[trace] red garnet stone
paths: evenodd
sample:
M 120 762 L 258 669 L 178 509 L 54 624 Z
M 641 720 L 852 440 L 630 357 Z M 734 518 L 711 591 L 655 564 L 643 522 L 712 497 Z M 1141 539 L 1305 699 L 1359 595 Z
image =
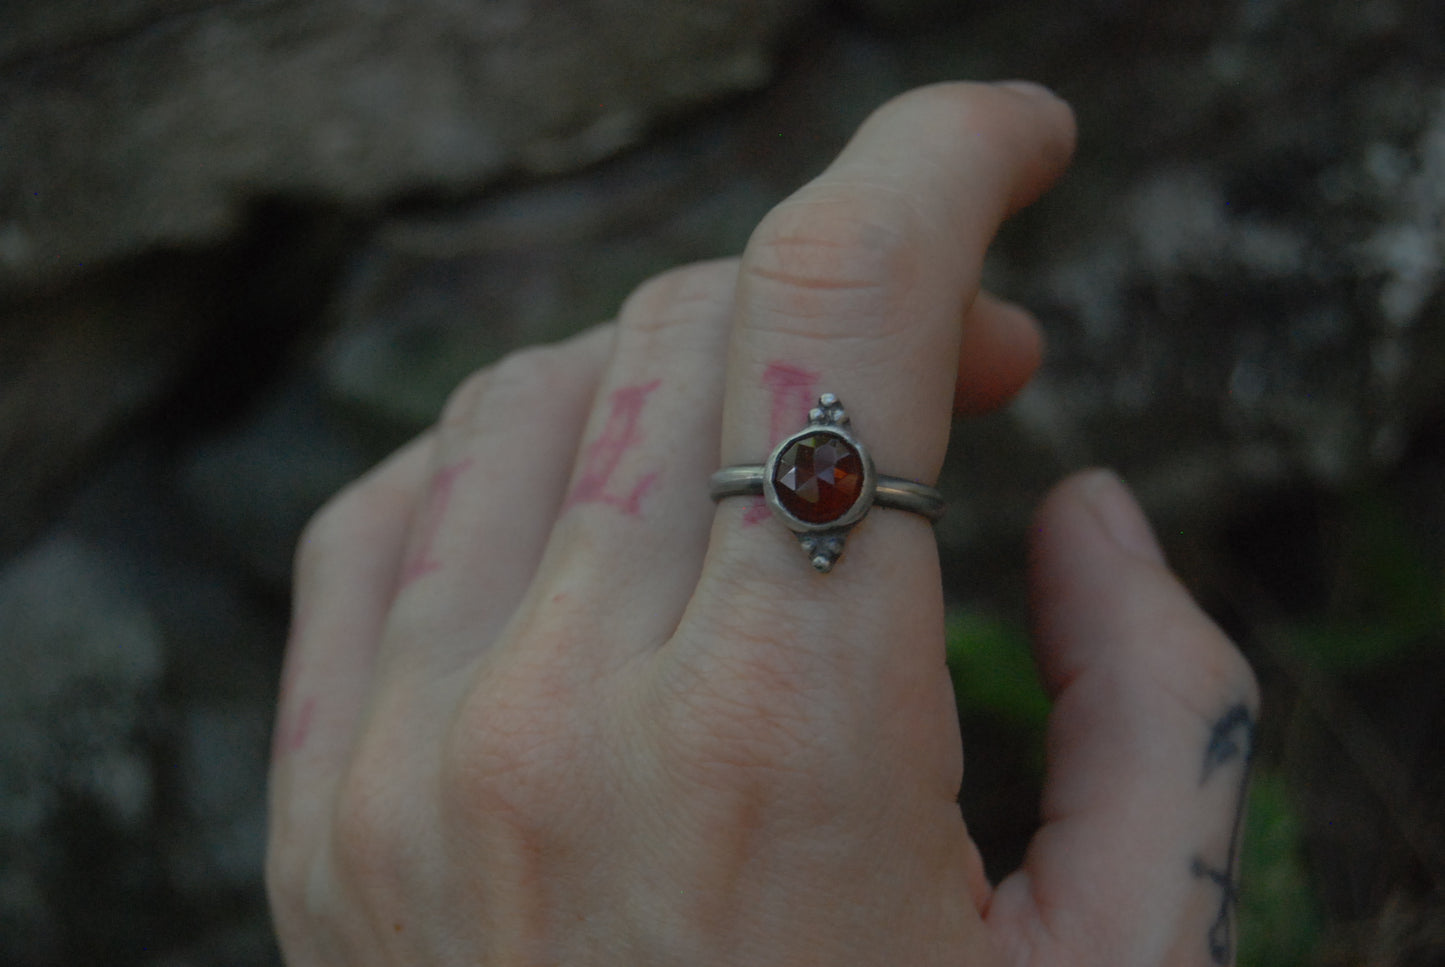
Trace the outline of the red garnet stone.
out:
M 863 463 L 859 452 L 841 436 L 825 431 L 817 431 L 796 439 L 784 449 L 774 469 L 772 479 L 779 503 L 793 516 L 809 524 L 825 524 L 842 518 L 859 498 L 863 485 Z

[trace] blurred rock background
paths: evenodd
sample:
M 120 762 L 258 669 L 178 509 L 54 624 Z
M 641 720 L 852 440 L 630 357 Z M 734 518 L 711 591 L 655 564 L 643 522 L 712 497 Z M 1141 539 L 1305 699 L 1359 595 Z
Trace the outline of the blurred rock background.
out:
M 0 963 L 23 965 L 276 964 L 259 880 L 266 745 L 286 618 L 291 545 L 319 502 L 433 417 L 455 382 L 509 350 L 607 319 L 634 284 L 678 262 L 737 252 L 765 210 L 824 164 L 872 107 L 905 88 L 938 79 L 1033 77 L 1072 100 L 1083 128 L 1077 167 L 1054 194 L 1010 226 L 987 266 L 991 287 L 1038 310 L 1050 336 L 1050 358 L 1034 386 L 1007 412 L 959 426 L 945 485 L 953 506 L 941 530 L 954 610 L 955 656 L 989 686 L 962 704 L 972 742 L 964 805 L 998 869 L 1018 855 L 1036 786 L 1036 701 L 1007 676 L 1021 667 L 1023 535 L 1031 505 L 1062 472 L 1093 462 L 1116 466 L 1140 491 L 1181 571 L 1256 662 L 1269 693 L 1245 899 L 1245 963 L 1445 964 L 1445 783 L 1435 762 L 1445 730 L 1445 272 L 1445 8 L 1433 0 L 718 0 L 706 2 L 505 0 L 10 0 L 0 11 L 0 828 Z

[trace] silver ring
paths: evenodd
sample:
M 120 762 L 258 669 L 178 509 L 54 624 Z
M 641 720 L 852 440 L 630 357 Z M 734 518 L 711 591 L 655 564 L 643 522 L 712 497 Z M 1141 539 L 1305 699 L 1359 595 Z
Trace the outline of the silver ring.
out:
M 810 413 L 807 427 L 784 438 L 774 449 L 765 464 L 729 466 L 716 471 L 709 480 L 709 494 L 714 501 L 733 496 L 763 496 L 769 508 L 797 537 L 815 569 L 824 573 L 830 571 L 842 553 L 848 530 L 876 506 L 916 513 L 933 522 L 942 517 L 945 506 L 939 490 L 914 481 L 877 474 L 867 449 L 851 434 L 849 417 L 835 394 L 824 393 Z

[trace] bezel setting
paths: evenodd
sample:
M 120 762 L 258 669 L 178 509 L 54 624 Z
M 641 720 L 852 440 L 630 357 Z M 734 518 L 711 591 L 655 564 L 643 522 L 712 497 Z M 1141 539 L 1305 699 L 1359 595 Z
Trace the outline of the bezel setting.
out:
M 879 477 L 867 448 L 851 433 L 849 417 L 835 395 L 824 393 L 809 414 L 809 425 L 785 437 L 773 450 L 763 468 L 763 494 L 768 507 L 796 536 L 815 569 L 827 573 L 841 556 L 847 531 L 867 514 L 874 502 Z M 862 480 L 858 494 L 846 511 L 834 519 L 821 522 L 808 521 L 798 517 L 786 507 L 778 493 L 775 479 L 783 456 L 795 443 L 807 437 L 821 434 L 836 437 L 859 455 Z

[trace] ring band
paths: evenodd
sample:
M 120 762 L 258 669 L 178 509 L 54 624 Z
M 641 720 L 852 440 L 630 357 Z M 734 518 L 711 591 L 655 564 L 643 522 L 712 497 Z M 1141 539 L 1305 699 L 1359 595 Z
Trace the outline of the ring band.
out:
M 941 493 L 935 488 L 902 478 L 879 475 L 874 492 L 873 506 L 906 511 L 920 515 L 932 522 L 938 521 L 945 513 L 945 502 Z M 718 470 L 711 477 L 709 483 L 710 497 L 715 501 L 734 496 L 763 496 L 766 468 L 762 465 L 737 465 Z
M 764 464 L 727 466 L 711 475 L 708 492 L 714 501 L 735 496 L 762 496 L 773 513 L 795 534 L 815 569 L 826 574 L 842 554 L 847 533 L 874 505 L 918 514 L 933 523 L 945 513 L 943 497 L 935 488 L 906 479 L 877 474 L 868 451 L 851 433 L 849 418 L 835 394 L 824 393 L 810 413 L 807 427 L 781 440 Z

